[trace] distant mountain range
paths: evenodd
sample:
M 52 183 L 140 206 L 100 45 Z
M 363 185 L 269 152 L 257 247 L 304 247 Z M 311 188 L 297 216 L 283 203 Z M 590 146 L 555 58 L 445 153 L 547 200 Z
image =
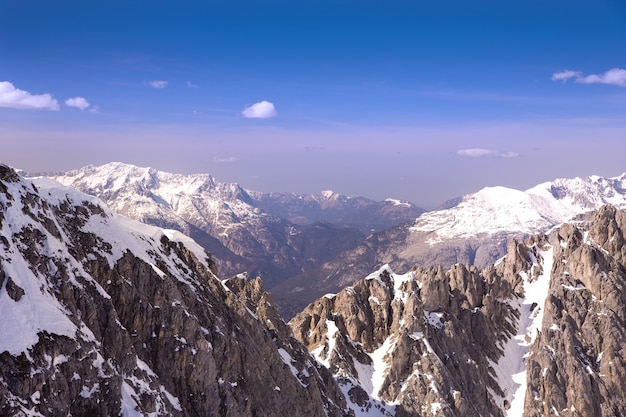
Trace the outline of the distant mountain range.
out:
M 319 266 L 276 286 L 272 291 L 277 299 L 291 300 L 293 307 L 289 311 L 294 313 L 312 300 L 328 292 L 336 292 L 385 264 L 391 265 L 394 270 L 406 271 L 415 266 L 427 266 L 440 265 L 447 267 L 459 263 L 475 265 L 481 269 L 505 254 L 507 242 L 511 239 L 520 239 L 539 232 L 547 232 L 552 228 L 609 204 L 619 208 L 626 208 L 626 174 L 612 178 L 593 177 L 569 179 L 560 179 L 535 186 L 525 192 L 503 187 L 489 187 L 459 199 L 452 207 L 425 213 L 413 220 L 371 235 L 356 247 L 349 249 Z
M 567 207 L 582 207 L 583 216 L 521 241 L 508 241 L 504 256 L 484 268 L 458 263 L 451 266 L 416 266 L 398 275 L 388 264 L 372 270 L 337 293 L 325 295 L 313 301 L 286 324 L 260 280 L 241 274 L 221 281 L 213 258 L 204 248 L 182 233 L 140 223 L 114 212 L 99 199 L 64 186 L 48 178 L 25 179 L 5 165 L 0 165 L 0 416 L 209 416 L 455 417 L 626 416 L 624 345 L 626 341 L 626 210 L 618 209 L 625 178 L 573 180 L 566 188 L 549 183 L 529 195 L 545 195 L 539 207 L 552 207 L 555 200 L 564 204 L 558 212 L 568 217 Z M 452 210 L 477 202 L 498 212 L 513 198 L 503 189 L 489 189 L 486 197 L 469 196 Z M 433 247 L 458 232 L 445 230 L 440 234 L 418 229 L 429 222 L 411 221 L 404 233 L 422 233 Z M 503 209 L 507 220 L 494 221 L 497 236 L 518 220 L 537 217 Z M 601 196 L 613 202 L 588 212 Z M 466 227 L 459 239 L 472 236 Z M 346 268 L 361 268 L 354 262 Z
M 230 276 L 246 271 L 252 276 L 260 276 L 275 298 L 283 314 L 290 317 L 316 298 L 328 292 L 336 292 L 385 264 L 403 272 L 414 266 L 442 265 L 446 268 L 458 262 L 484 267 L 504 255 L 507 240 L 543 232 L 606 204 L 626 208 L 626 174 L 613 178 L 593 177 L 555 180 L 521 191 L 503 187 L 489 187 L 449 202 L 441 209 L 427 212 L 410 203 L 389 199 L 379 202 L 360 197 L 347 197 L 328 191 L 313 195 L 293 193 L 261 193 L 243 189 L 236 184 L 221 183 L 208 174 L 181 175 L 120 163 L 111 163 L 101 166 L 90 166 L 52 176 L 57 181 L 100 198 L 116 211 L 146 223 L 180 231 L 190 236 L 215 256 L 220 275 Z
M 220 274 L 230 276 L 246 271 L 250 276 L 262 276 L 268 289 L 293 276 L 315 267 L 347 249 L 355 247 L 366 238 L 365 231 L 377 230 L 417 217 L 424 211 L 409 203 L 392 200 L 378 202 L 360 197 L 353 198 L 327 192 L 312 196 L 300 194 L 266 194 L 245 190 L 236 184 L 219 182 L 207 174 L 181 175 L 120 163 L 111 163 L 101 166 L 90 166 L 68 172 L 51 175 L 55 180 L 81 191 L 98 197 L 114 210 L 137 220 L 161 227 L 178 230 L 190 236 L 215 256 Z
M 418 217 L 426 211 L 411 203 L 389 198 L 383 201 L 375 201 L 362 197 L 350 197 L 327 191 L 312 195 L 296 193 L 263 193 L 248 191 L 249 195 L 255 200 L 256 206 L 271 214 L 285 219 L 299 225 L 307 225 L 319 222 L 324 222 L 358 229 L 367 234 L 374 232 L 381 231 L 410 219 Z

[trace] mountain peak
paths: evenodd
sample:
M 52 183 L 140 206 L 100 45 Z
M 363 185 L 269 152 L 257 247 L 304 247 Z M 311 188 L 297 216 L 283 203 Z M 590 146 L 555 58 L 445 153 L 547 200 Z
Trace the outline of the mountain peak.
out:
M 461 202 L 453 208 L 428 212 L 417 219 L 412 230 L 423 232 L 433 232 L 429 242 L 435 243 L 448 238 L 475 236 L 483 234 L 494 234 L 513 231 L 530 234 L 540 231 L 546 231 L 555 226 L 570 220 L 576 215 L 597 209 L 606 203 L 621 208 L 626 207 L 626 174 L 620 177 L 606 178 L 596 176 L 584 178 L 560 179 L 540 184 L 524 191 L 498 186 L 484 188 L 475 193 L 464 196 Z
M 100 200 L 43 177 L 27 181 L 5 165 L 0 165 L 0 380 L 0 415 L 87 415 L 160 416 L 217 415 L 292 415 L 350 417 L 343 396 L 326 370 L 313 361 L 303 346 L 293 339 L 258 281 L 224 282 L 217 279 L 211 258 L 198 244 L 178 233 L 143 224 L 112 212 Z

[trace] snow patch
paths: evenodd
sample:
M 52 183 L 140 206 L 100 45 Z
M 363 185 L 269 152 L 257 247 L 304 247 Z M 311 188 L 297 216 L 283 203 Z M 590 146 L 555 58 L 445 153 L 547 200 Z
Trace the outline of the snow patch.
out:
M 550 276 L 554 260 L 552 247 L 546 250 L 538 250 L 543 262 L 543 273 L 530 283 L 527 274 L 522 274 L 524 290 L 524 299 L 513 299 L 511 303 L 521 314 L 517 322 L 517 334 L 509 339 L 504 345 L 503 355 L 497 363 L 492 363 L 499 385 L 504 393 L 504 397 L 494 396 L 504 411 L 504 400 L 509 401 L 510 407 L 506 412 L 506 417 L 521 417 L 523 413 L 525 396 L 527 387 L 526 380 L 526 368 L 525 359 L 528 355 L 529 349 L 541 328 L 543 317 L 545 301 L 548 295 Z

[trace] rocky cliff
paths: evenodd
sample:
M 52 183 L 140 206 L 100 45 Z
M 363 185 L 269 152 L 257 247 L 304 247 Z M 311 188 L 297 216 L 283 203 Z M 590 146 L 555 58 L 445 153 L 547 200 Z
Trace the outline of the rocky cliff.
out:
M 368 415 L 420 416 L 425 415 L 458 416 L 483 415 L 503 416 L 504 412 L 496 398 L 502 391 L 490 365 L 503 357 L 499 344 L 516 334 L 514 324 L 519 313 L 507 300 L 515 299 L 522 291 L 522 281 L 514 272 L 523 261 L 513 255 L 498 266 L 481 273 L 476 269 L 458 265 L 447 271 L 440 267 L 418 268 L 404 275 L 394 274 L 387 266 L 337 294 L 324 297 L 310 305 L 290 322 L 296 336 L 324 364 L 333 372 L 352 407 Z
M 626 315 L 626 212 L 607 206 L 598 210 L 588 227 L 562 226 L 555 237 L 554 265 L 543 317 L 542 331 L 531 348 L 527 364 L 528 386 L 525 396 L 525 416 L 622 416 L 626 415 Z
M 199 246 L 181 234 L 137 223 L 112 212 L 97 200 L 45 179 L 26 181 L 5 165 L 0 167 L 0 416 L 21 416 L 281 416 L 286 415 L 337 416 L 352 415 L 329 372 L 309 357 L 305 348 L 294 339 L 259 282 L 237 277 L 224 282 L 217 279 L 211 257 Z
M 626 212 L 605 205 L 587 222 L 563 225 L 548 236 L 538 235 L 521 243 L 509 242 L 506 257 L 482 270 L 457 264 L 448 269 L 437 267 L 418 267 L 403 275 L 394 274 L 388 266 L 336 294 L 330 294 L 317 300 L 292 319 L 290 324 L 296 336 L 318 360 L 332 371 L 350 406 L 363 416 L 548 416 L 626 416 L 626 399 L 624 381 L 626 321 L 625 242 Z

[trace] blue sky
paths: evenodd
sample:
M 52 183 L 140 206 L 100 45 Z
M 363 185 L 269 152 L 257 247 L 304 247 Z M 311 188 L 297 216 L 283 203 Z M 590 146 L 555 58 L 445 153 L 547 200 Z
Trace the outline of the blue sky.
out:
M 180 173 L 209 172 L 222 181 L 233 181 L 255 190 L 316 192 L 325 189 L 379 199 L 390 197 L 406 199 L 431 208 L 447 199 L 493 184 L 523 189 L 552 178 L 591 175 L 614 176 L 626 171 L 626 4 L 622 1 L 399 1 L 395 2 L 317 1 L 99 2 L 1 0 L 0 5 L 0 160 L 28 171 L 62 170 L 117 160 Z

